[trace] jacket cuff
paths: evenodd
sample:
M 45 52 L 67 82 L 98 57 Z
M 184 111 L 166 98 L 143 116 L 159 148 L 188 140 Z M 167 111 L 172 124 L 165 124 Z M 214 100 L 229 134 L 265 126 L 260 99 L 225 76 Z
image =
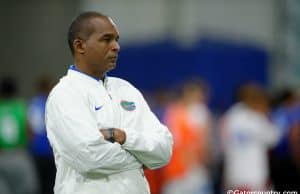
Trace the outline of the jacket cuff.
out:
M 131 130 L 126 130 L 126 139 L 125 143 L 121 146 L 125 149 L 130 149 L 134 148 L 135 144 L 136 144 L 136 140 L 138 137 L 138 133 Z

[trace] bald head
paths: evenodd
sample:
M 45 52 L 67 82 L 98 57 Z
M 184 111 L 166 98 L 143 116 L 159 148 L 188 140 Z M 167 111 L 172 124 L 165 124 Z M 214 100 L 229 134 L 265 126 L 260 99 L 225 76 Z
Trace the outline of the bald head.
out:
M 85 40 L 93 33 L 94 29 L 94 27 L 91 22 L 92 19 L 96 18 L 111 19 L 107 16 L 102 14 L 103 13 L 93 12 L 84 12 L 82 13 L 74 19 L 70 26 L 68 30 L 68 44 L 70 48 L 72 55 L 74 55 L 74 48 L 73 44 L 74 40 L 78 38 L 79 39 Z

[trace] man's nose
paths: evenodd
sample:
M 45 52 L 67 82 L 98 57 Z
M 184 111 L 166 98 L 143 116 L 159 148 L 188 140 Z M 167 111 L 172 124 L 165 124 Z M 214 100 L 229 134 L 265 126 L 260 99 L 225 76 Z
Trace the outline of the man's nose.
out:
M 112 50 L 116 52 L 119 52 L 120 50 L 120 46 L 118 42 L 116 41 L 114 41 L 112 46 Z

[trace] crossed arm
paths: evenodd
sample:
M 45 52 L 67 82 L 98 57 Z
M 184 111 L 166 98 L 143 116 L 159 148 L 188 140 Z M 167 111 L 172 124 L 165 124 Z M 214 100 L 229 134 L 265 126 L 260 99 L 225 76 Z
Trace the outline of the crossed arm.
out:
M 117 128 L 112 128 L 108 129 L 101 129 L 99 130 L 102 134 L 105 140 L 110 141 L 111 141 L 111 138 L 113 138 L 115 143 L 116 142 L 119 143 L 121 145 L 123 145 L 125 143 L 126 139 L 126 135 L 125 131 Z
M 139 124 L 139 130 L 135 129 L 114 129 L 114 136 L 116 143 L 109 142 L 109 131 L 106 129 L 100 129 L 101 134 L 96 130 L 97 124 L 93 117 L 90 115 L 90 111 L 82 101 L 81 99 L 76 100 L 73 95 L 71 103 L 68 97 L 64 98 L 49 98 L 47 105 L 46 112 L 47 133 L 51 144 L 60 156 L 64 160 L 73 168 L 82 173 L 87 173 L 92 172 L 104 174 L 110 174 L 120 172 L 126 170 L 139 168 L 143 165 L 149 168 L 158 168 L 166 164 L 169 160 L 171 155 L 173 142 L 172 137 L 167 128 L 160 124 L 151 111 L 147 110 L 140 119 L 143 125 Z M 148 121 L 152 122 L 148 126 L 148 130 L 144 129 L 144 124 L 148 125 Z M 77 107 L 73 106 L 75 100 Z

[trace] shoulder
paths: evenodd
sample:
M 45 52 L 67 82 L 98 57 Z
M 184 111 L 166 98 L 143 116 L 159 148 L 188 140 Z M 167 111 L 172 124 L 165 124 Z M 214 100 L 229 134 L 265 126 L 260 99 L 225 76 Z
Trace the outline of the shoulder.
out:
M 62 93 L 63 90 L 68 88 L 67 85 L 66 77 L 62 77 L 58 83 L 53 87 L 49 94 L 48 99 L 48 100 L 53 98 L 61 93 Z
M 110 76 L 108 78 L 109 82 L 110 82 L 116 86 L 123 87 L 134 87 L 131 83 L 121 78 Z
M 60 79 L 60 80 L 53 88 L 49 94 L 47 101 L 47 102 L 52 101 L 68 101 L 72 100 L 73 101 L 77 99 L 83 93 L 78 92 L 77 93 L 75 88 L 74 90 L 74 84 L 69 80 L 67 76 L 65 76 Z
M 227 111 L 224 116 L 224 120 L 226 120 L 226 123 L 230 125 L 236 125 L 242 123 L 246 120 L 247 121 L 249 116 L 248 112 L 246 108 L 243 104 L 239 103 L 237 103 L 233 105 Z
M 123 79 L 115 77 L 108 77 L 109 80 L 114 87 L 115 88 L 123 91 L 126 90 L 129 92 L 140 93 L 140 91 L 134 86 L 129 82 Z

